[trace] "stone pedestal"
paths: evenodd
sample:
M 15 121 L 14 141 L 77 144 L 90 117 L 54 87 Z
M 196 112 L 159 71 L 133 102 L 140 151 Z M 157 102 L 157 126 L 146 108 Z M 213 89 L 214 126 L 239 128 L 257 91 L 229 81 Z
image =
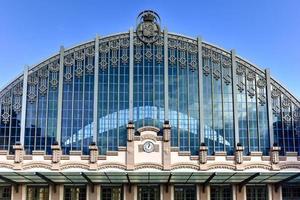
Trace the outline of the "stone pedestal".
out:
M 90 158 L 89 156 L 90 163 L 97 163 L 98 159 L 98 157 L 99 153 L 98 148 L 95 143 L 94 143 L 89 146 L 89 150 Z
M 14 161 L 16 163 L 21 163 L 23 161 L 23 157 L 25 153 L 24 154 L 24 149 L 22 145 L 20 144 L 15 144 L 17 145 L 13 145 L 13 148 L 15 152 Z
M 271 163 L 274 164 L 278 164 L 279 162 L 279 153 L 281 149 L 281 148 L 277 146 L 272 146 L 274 147 L 271 147 L 270 151 L 270 155 Z
M 242 164 L 243 162 L 243 155 L 244 147 L 239 145 L 237 145 L 235 151 L 235 160 L 236 164 Z
M 203 164 L 207 163 L 207 159 L 208 147 L 203 144 L 202 143 L 199 149 L 199 164 Z
M 61 150 L 60 146 L 57 144 L 55 144 L 51 146 L 52 152 L 52 163 L 59 163 L 61 158 L 62 153 Z
M 131 188 L 131 192 L 129 192 L 129 185 L 127 184 L 125 185 L 124 186 L 124 198 L 125 196 L 124 200 L 135 200 L 137 196 L 137 187 L 136 185 L 132 185 Z
M 87 186 L 87 199 L 90 200 L 99 200 L 100 198 L 100 194 L 101 190 L 100 185 L 95 185 L 94 188 L 94 192 L 93 193 L 91 187 L 92 187 L 94 186 L 88 185 Z
M 62 200 L 64 199 L 64 186 L 62 185 L 56 185 L 56 191 L 55 193 L 54 187 L 53 185 L 49 185 L 49 199 Z

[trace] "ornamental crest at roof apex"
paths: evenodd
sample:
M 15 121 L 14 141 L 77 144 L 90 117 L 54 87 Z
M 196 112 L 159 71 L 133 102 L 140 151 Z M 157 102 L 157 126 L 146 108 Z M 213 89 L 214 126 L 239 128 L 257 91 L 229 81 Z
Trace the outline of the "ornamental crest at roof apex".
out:
M 139 23 L 137 26 L 136 33 L 139 39 L 143 42 L 147 44 L 151 44 L 155 42 L 159 39 L 160 32 L 160 18 L 156 12 L 150 10 L 146 10 L 142 12 L 141 12 L 137 18 L 137 20 Z

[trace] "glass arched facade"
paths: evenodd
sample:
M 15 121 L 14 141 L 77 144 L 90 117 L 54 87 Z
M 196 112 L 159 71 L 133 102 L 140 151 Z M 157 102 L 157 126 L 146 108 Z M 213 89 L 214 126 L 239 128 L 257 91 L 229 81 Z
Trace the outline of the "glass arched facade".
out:
M 274 142 L 281 147 L 281 153 L 292 152 L 300 152 L 300 102 L 270 76 L 268 70 L 262 70 L 232 53 L 198 40 L 170 33 L 162 32 L 156 42 L 149 44 L 141 42 L 134 31 L 93 40 L 66 50 L 62 49 L 58 54 L 29 69 L 3 89 L 0 93 L 1 122 L 0 131 L 0 149 L 12 153 L 14 144 L 21 142 L 29 155 L 34 151 L 44 151 L 51 154 L 51 145 L 57 140 L 65 155 L 73 151 L 80 151 L 84 154 L 88 154 L 90 142 L 96 142 L 102 155 L 110 151 L 117 151 L 121 147 L 126 147 L 128 122 L 133 122 L 136 129 L 145 126 L 153 126 L 162 129 L 165 121 L 171 124 L 171 147 L 196 155 L 201 143 L 205 143 L 211 156 L 216 152 L 225 152 L 229 155 L 233 154 L 237 142 L 244 146 L 246 154 L 259 151 L 266 155 Z

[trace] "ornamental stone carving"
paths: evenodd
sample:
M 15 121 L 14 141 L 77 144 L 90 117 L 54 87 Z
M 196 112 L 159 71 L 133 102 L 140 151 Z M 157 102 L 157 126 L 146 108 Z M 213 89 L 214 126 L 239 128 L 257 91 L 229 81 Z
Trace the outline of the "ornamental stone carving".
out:
M 238 144 L 236 147 L 235 152 L 235 158 L 236 164 L 242 164 L 243 162 L 243 155 L 244 147 Z
M 58 163 L 60 162 L 62 153 L 61 150 L 60 146 L 56 143 L 57 144 L 53 144 L 51 147 L 52 151 L 52 162 L 54 163 Z
M 282 148 L 278 146 L 275 146 L 271 147 L 270 153 L 271 159 L 271 163 L 274 164 L 278 164 L 279 162 L 279 153 L 281 149 Z
M 23 146 L 19 143 L 17 143 L 17 144 L 13 146 L 13 148 L 15 152 L 14 162 L 17 163 L 21 163 L 23 160 L 24 155 L 24 151 Z
M 205 144 L 201 144 L 200 148 L 199 149 L 199 162 L 200 164 L 204 164 L 208 162 L 207 161 L 208 148 Z
M 98 159 L 98 156 L 99 154 L 97 145 L 94 143 L 93 143 L 89 146 L 90 156 L 90 163 L 96 163 Z
M 154 12 L 149 10 L 146 10 L 139 14 L 138 19 L 140 22 L 137 27 L 136 32 L 139 39 L 143 42 L 147 44 L 150 44 L 156 42 L 159 38 L 160 32 L 159 20 L 160 20 L 158 15 Z

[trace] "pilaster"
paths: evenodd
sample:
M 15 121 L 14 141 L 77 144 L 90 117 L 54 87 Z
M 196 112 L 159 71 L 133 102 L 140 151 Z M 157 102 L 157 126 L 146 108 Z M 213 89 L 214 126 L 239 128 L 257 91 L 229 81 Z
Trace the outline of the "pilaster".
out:
M 239 133 L 238 120 L 237 95 L 237 81 L 236 70 L 237 66 L 236 59 L 236 52 L 237 51 L 233 50 L 231 52 L 231 57 L 232 67 L 231 76 L 233 81 L 232 82 L 232 86 L 233 104 L 233 110 L 234 126 L 235 144 L 237 145 L 239 142 Z
M 200 198 L 200 200 L 210 200 L 210 187 L 209 185 L 205 187 L 204 192 L 203 189 L 204 186 L 200 185 L 201 186 L 197 187 L 198 189 L 197 193 L 198 191 Z
M 246 186 L 244 186 L 240 189 L 242 190 L 239 190 L 239 186 L 236 186 L 236 190 L 234 191 L 236 191 L 236 195 L 235 195 L 237 200 L 247 200 L 246 191 Z
M 198 72 L 199 80 L 198 84 L 199 94 L 199 117 L 200 123 L 199 121 L 200 131 L 200 142 L 203 143 L 205 142 L 204 137 L 204 122 L 203 99 L 203 73 L 202 66 L 203 68 L 202 51 L 202 38 L 200 37 L 197 38 L 198 48 Z
M 271 89 L 271 82 L 270 73 L 270 69 L 266 69 L 265 72 L 266 84 L 266 88 L 267 106 L 268 112 L 267 117 L 268 115 L 268 121 L 269 135 L 270 147 L 272 147 L 274 143 L 274 139 L 273 124 L 273 115 L 272 106 Z
M 99 73 L 99 37 L 100 36 L 96 35 L 95 42 L 95 61 L 94 82 L 94 94 L 93 111 L 93 125 L 94 123 L 93 130 L 93 142 L 97 143 L 97 139 L 98 121 L 98 91 Z
M 64 48 L 65 47 L 61 46 L 60 51 L 60 61 L 59 78 L 58 95 L 58 104 L 57 121 L 57 131 L 56 140 L 60 145 L 61 139 L 61 135 L 62 119 L 62 115 L 63 91 L 63 84 L 64 66 Z
M 133 29 L 130 29 L 130 36 L 129 41 L 130 39 L 129 56 L 129 121 L 133 121 L 133 82 L 134 70 L 133 72 L 134 64 L 134 56 L 133 35 Z
M 18 188 L 18 190 L 15 189 L 13 185 L 12 187 L 11 190 L 11 199 L 14 200 L 25 200 L 26 198 L 26 187 L 27 189 L 26 185 L 19 185 Z
M 165 121 L 168 121 L 169 119 L 169 104 L 168 93 L 169 95 L 168 88 L 168 32 L 166 28 L 165 27 L 164 34 L 164 95 L 164 105 L 165 109 L 164 116 Z
M 21 119 L 21 124 L 20 137 L 20 141 L 21 145 L 24 145 L 25 143 L 25 134 L 26 118 L 27 98 L 27 94 L 28 76 L 28 72 L 29 68 L 27 65 L 24 70 L 23 81 L 22 102 Z

